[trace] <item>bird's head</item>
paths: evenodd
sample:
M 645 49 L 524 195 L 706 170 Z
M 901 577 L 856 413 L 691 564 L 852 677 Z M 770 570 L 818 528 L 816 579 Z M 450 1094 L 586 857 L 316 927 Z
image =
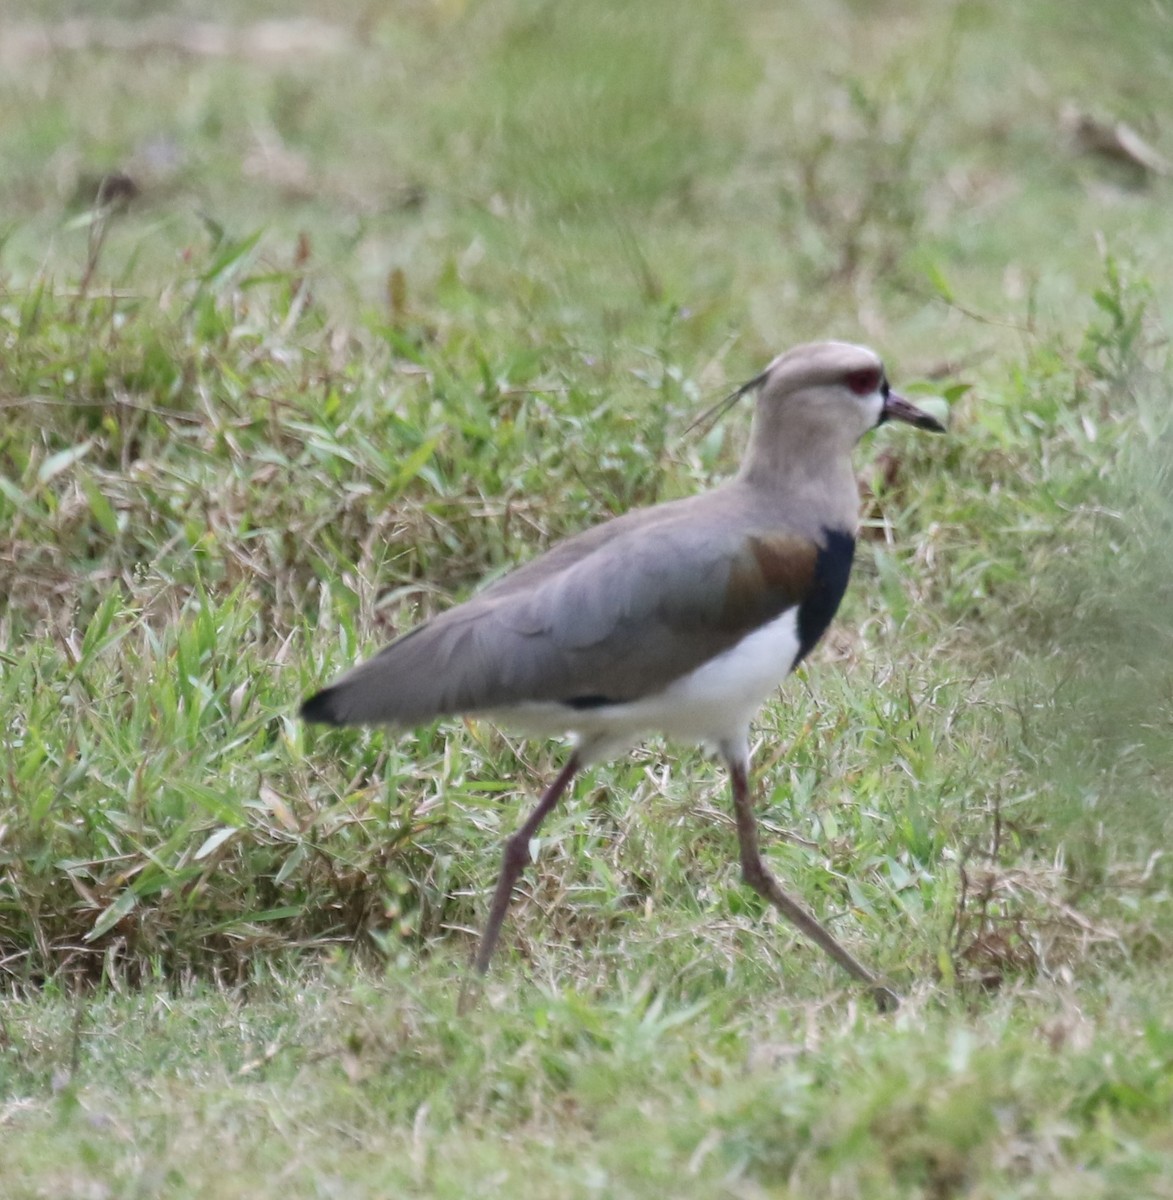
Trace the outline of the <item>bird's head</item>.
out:
M 944 432 L 944 426 L 936 418 L 891 390 L 881 359 L 869 348 L 843 342 L 829 341 L 799 345 L 779 356 L 747 388 L 759 388 L 759 412 L 770 436 L 801 439 L 835 449 L 852 446 L 865 433 L 888 420 L 905 422 L 927 431 Z

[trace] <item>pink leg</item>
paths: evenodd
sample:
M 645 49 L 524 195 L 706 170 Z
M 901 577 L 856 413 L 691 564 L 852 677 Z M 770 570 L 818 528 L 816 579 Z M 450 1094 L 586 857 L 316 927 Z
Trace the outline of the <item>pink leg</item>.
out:
M 849 953 L 817 919 L 782 889 L 761 857 L 745 761 L 728 758 L 735 813 L 740 846 L 742 872 L 745 882 L 766 899 L 804 934 L 818 945 L 856 979 L 869 987 L 880 1011 L 893 1011 L 899 1004 L 899 997 Z
M 530 858 L 529 845 L 542 822 L 558 802 L 579 768 L 578 754 L 572 754 L 560 773 L 547 789 L 536 807 L 525 822 L 506 842 L 501 869 L 487 922 L 474 962 L 476 972 L 482 975 L 486 972 L 500 935 L 501 928 L 510 904 L 514 887 Z

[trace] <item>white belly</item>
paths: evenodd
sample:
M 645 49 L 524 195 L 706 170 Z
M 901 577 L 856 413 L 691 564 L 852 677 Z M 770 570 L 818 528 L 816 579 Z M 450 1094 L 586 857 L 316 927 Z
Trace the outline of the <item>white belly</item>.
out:
M 660 732 L 671 739 L 711 745 L 743 743 L 754 713 L 791 670 L 799 651 L 796 609 L 791 609 L 661 691 L 635 701 L 579 710 L 557 703 L 535 702 L 518 705 L 492 714 L 504 724 L 544 736 L 573 733 L 587 758 L 603 757 L 635 744 L 643 735 Z

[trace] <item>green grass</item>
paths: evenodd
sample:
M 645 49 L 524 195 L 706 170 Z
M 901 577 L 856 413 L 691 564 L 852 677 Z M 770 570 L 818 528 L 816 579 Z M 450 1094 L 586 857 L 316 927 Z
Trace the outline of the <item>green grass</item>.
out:
M 304 7 L 340 35 L 317 48 L 222 56 L 110 46 L 23 52 L 4 59 L 0 252 L 0 1191 L 2 1196 L 1168 1196 L 1170 788 L 1173 783 L 1173 642 L 1168 181 L 1079 151 L 1060 128 L 1063 103 L 1130 124 L 1169 158 L 1171 22 L 1159 5 L 1106 15 L 1062 5 L 595 5 L 581 11 L 515 3 Z M 653 744 L 584 775 L 543 833 L 479 1008 L 458 1018 L 455 1001 L 505 838 L 561 757 L 472 721 L 403 734 L 306 729 L 294 717 L 301 696 L 393 635 L 561 536 L 619 511 L 703 489 L 734 468 L 749 413 L 689 432 L 696 415 L 788 343 L 823 335 L 876 344 L 898 386 L 952 401 L 947 439 L 883 429 L 860 448 L 865 527 L 852 590 L 828 641 L 761 715 L 754 735 L 764 848 L 782 879 L 908 996 L 896 1017 L 882 1018 L 740 882 L 724 774 L 694 750 Z M 93 211 L 93 189 L 108 170 L 126 171 L 141 191 L 126 207 Z M 46 1 L 26 14 L 53 27 L 74 11 Z M 242 2 L 228 9 L 241 24 L 275 11 Z
M 81 1011 L 58 996 L 13 1006 L 9 1055 L 20 1093 L 5 1107 L 7 1195 L 147 1194 L 236 1196 L 325 1195 L 717 1195 L 1164 1195 L 1171 1160 L 1166 1117 L 1173 1082 L 1164 977 L 1131 972 L 1103 991 L 1042 982 L 968 1005 L 921 990 L 895 1018 L 881 1018 L 840 1002 L 778 1002 L 774 983 L 760 976 L 686 1000 L 622 969 L 604 988 L 562 989 L 504 983 L 467 1019 L 453 1015 L 450 956 L 390 968 L 378 982 L 340 971 L 298 986 L 259 984 L 246 996 L 195 989 L 92 998 Z M 69 1054 L 76 1039 L 84 1065 L 85 1085 L 69 1080 Z

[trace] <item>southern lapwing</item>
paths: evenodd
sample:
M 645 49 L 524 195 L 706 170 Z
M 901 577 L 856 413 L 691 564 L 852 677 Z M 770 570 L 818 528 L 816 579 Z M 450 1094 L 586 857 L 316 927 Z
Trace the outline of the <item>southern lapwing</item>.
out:
M 748 732 L 754 712 L 816 644 L 838 608 L 852 567 L 859 499 L 850 453 L 863 434 L 890 419 L 941 432 L 938 420 L 891 391 L 880 359 L 868 348 L 832 341 L 797 346 L 780 356 L 736 394 L 758 393 L 750 442 L 738 475 L 711 492 L 624 514 L 557 544 L 468 600 L 408 632 L 303 704 L 304 719 L 336 725 L 371 723 L 410 727 L 453 714 L 479 714 L 537 736 L 572 735 L 574 750 L 525 823 L 508 839 L 490 913 L 474 962 L 477 973 L 487 970 L 518 878 L 529 860 L 531 840 L 580 767 L 626 750 L 650 732 L 715 747 L 728 765 L 744 880 L 874 994 L 881 1007 L 893 1007 L 897 998 L 811 914 L 781 888 L 761 857 L 750 795 Z

